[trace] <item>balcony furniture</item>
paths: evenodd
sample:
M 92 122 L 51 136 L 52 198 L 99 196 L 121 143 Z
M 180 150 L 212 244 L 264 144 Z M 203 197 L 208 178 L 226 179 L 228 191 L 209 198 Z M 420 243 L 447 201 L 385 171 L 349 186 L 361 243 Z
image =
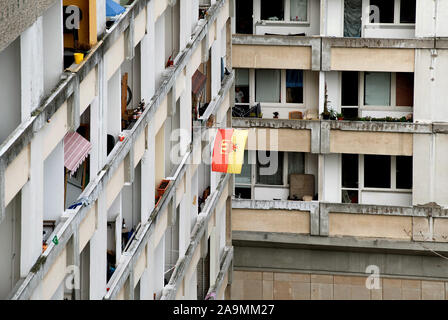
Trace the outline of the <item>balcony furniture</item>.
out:
M 312 198 L 314 194 L 314 175 L 306 174 L 290 174 L 289 179 L 290 177 L 290 199 L 298 200 L 302 200 L 305 196 L 309 196 Z
M 301 111 L 292 111 L 290 112 L 289 113 L 289 119 L 299 120 L 303 119 L 303 115 Z

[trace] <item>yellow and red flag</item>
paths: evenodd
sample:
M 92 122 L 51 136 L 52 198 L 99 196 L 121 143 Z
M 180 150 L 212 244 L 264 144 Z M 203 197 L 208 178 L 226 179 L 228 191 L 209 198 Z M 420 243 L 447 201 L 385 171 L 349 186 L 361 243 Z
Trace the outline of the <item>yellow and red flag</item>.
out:
M 212 171 L 240 174 L 244 160 L 244 151 L 248 136 L 248 130 L 230 129 L 218 129 L 214 144 L 212 160 Z

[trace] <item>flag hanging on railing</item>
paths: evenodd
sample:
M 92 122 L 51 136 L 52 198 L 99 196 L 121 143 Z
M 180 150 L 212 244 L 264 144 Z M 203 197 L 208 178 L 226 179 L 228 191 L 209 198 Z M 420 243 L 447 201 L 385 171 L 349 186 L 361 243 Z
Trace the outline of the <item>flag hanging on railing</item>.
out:
M 230 173 L 240 174 L 244 160 L 244 151 L 248 136 L 248 130 L 230 129 L 218 129 L 213 149 L 212 164 L 212 171 Z

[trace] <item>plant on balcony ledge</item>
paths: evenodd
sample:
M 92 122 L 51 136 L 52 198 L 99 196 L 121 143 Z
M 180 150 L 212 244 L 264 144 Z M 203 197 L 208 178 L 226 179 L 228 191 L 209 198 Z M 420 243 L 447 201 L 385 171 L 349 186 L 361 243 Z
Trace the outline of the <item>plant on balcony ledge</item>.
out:
M 409 114 L 409 115 L 401 117 L 401 118 L 386 117 L 384 118 L 373 118 L 368 116 L 366 117 L 357 118 L 357 121 L 365 121 L 384 122 L 413 122 L 413 118 L 412 114 Z
M 337 113 L 337 120 L 344 120 L 344 117 L 342 113 Z
M 327 85 L 325 82 L 324 108 L 323 112 L 321 114 L 323 120 L 336 120 L 336 113 L 331 107 L 329 110 L 328 106 L 328 102 L 332 102 L 328 100 Z

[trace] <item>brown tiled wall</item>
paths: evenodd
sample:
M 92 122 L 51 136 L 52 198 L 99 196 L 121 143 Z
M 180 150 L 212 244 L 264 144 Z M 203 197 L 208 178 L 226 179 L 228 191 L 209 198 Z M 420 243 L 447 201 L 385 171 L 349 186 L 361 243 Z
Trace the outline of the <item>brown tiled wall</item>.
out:
M 406 299 L 448 299 L 448 282 L 440 281 L 417 280 L 385 278 L 380 279 L 381 289 L 368 290 L 365 285 L 367 277 L 355 276 L 328 275 L 273 272 L 234 271 L 230 297 L 234 300 L 261 300 L 265 299 L 278 300 L 314 300 L 329 299 L 340 300 L 361 299 L 372 300 L 383 299 L 387 300 Z

